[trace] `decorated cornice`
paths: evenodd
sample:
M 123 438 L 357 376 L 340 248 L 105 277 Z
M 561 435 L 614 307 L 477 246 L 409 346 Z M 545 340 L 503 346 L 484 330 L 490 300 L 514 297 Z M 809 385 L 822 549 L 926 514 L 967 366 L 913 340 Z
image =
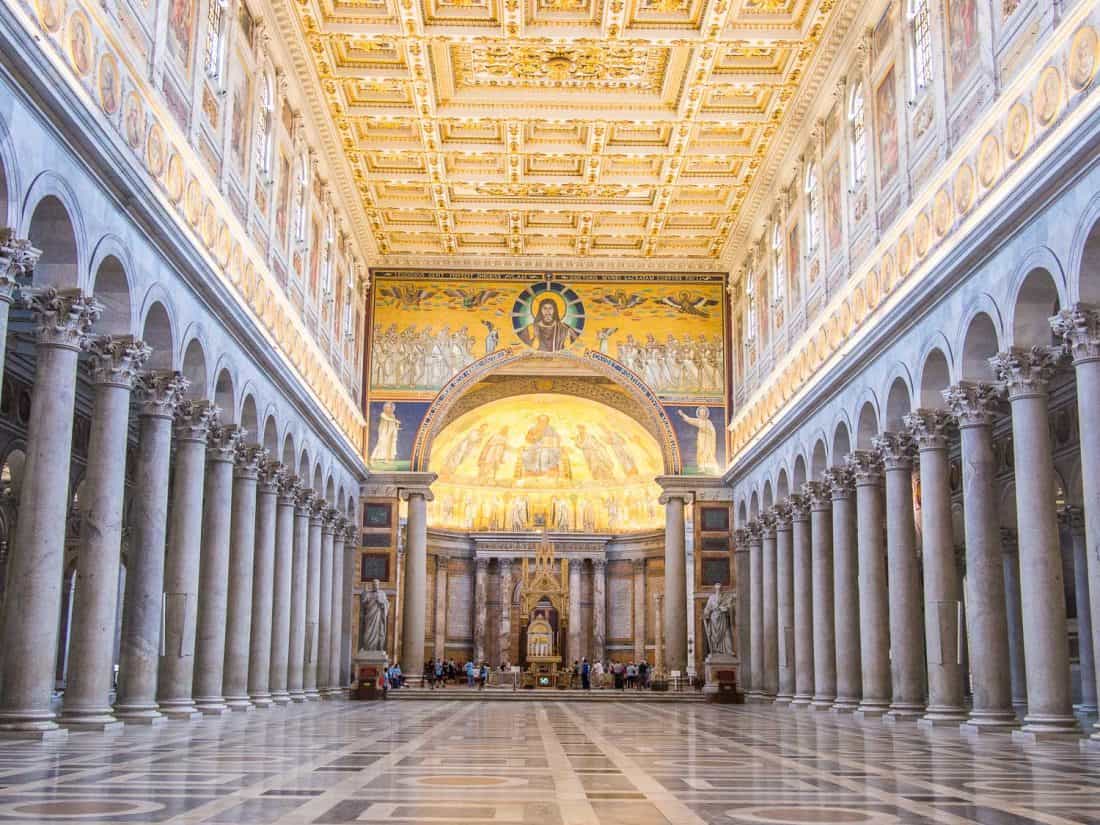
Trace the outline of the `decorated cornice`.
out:
M 1091 93 L 1099 59 L 1095 49 L 1075 46 L 1097 41 L 1097 32 L 1088 22 L 1090 7 L 1080 4 L 1068 10 L 1066 16 L 980 117 L 905 208 L 800 335 L 794 338 L 730 420 L 731 467 L 766 438 L 787 408 L 811 395 L 840 362 L 842 355 L 864 340 L 892 309 L 929 277 L 956 245 L 957 241 L 1006 204 L 1007 200 L 1068 133 L 1094 113 L 1100 102 L 1100 96 Z M 1061 92 L 1060 98 L 1047 92 L 1052 86 Z
M 60 0 L 35 6 L 36 15 L 28 16 L 29 34 L 44 45 L 42 49 L 86 105 L 89 114 L 117 136 L 116 145 L 130 154 L 135 174 L 145 175 L 161 197 L 160 204 L 211 270 L 216 272 L 242 308 L 249 312 L 271 347 L 314 395 L 358 454 L 365 449 L 365 423 L 361 410 L 268 264 L 266 250 L 256 249 L 242 220 L 237 216 L 208 165 L 164 104 L 162 93 L 152 84 L 148 67 L 133 62 L 131 49 L 118 34 L 117 22 L 109 16 L 106 6 L 93 0 Z M 75 57 L 66 39 L 77 25 L 89 34 L 88 54 Z M 109 99 L 98 83 L 106 63 L 122 78 Z

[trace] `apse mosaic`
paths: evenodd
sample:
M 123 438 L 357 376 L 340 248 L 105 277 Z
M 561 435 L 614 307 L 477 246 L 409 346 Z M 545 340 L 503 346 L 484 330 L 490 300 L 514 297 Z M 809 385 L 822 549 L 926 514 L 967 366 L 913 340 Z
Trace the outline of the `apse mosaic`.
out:
M 593 400 L 569 395 L 542 393 L 496 399 L 463 414 L 443 429 L 433 442 L 429 469 L 439 475 L 433 486 L 434 500 L 428 507 L 431 525 L 466 530 L 501 530 L 524 531 L 543 526 L 555 531 L 616 532 L 656 529 L 663 525 L 663 510 L 657 505 L 660 491 L 653 480 L 663 472 L 663 458 L 657 440 L 629 415 Z

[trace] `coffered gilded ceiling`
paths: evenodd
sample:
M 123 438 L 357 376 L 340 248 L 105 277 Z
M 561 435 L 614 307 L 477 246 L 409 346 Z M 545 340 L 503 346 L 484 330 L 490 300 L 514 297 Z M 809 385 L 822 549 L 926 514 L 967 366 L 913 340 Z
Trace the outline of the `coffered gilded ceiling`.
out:
M 320 82 L 313 101 L 328 114 L 364 214 L 378 264 L 397 265 L 459 259 L 479 266 L 558 262 L 580 268 L 625 261 L 632 265 L 717 269 L 766 159 L 777 151 L 777 135 L 800 127 L 792 105 L 827 39 L 839 36 L 834 0 L 285 0 L 295 11 L 312 72 Z

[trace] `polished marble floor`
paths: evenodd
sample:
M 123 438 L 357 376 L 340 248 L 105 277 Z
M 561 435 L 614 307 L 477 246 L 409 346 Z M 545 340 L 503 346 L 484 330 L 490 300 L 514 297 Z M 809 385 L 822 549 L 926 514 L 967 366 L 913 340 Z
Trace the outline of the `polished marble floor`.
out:
M 77 733 L 61 744 L 0 744 L 0 824 L 69 822 L 276 825 L 384 823 L 447 825 L 652 825 L 826 823 L 984 825 L 1100 823 L 1100 754 L 1081 754 L 1075 744 L 1024 749 L 1002 734 L 972 741 L 946 730 L 929 732 L 794 710 L 755 706 L 553 703 L 440 702 L 378 703 L 330 702 L 152 729 L 129 728 L 116 735 Z

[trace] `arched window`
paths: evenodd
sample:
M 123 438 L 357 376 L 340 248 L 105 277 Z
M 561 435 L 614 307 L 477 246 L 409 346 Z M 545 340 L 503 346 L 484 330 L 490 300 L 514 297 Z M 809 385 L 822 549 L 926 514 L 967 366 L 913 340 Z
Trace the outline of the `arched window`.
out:
M 207 17 L 206 38 L 204 52 L 204 66 L 206 74 L 220 85 L 223 78 L 226 49 L 225 45 L 227 24 L 226 5 L 225 0 L 209 0 L 207 8 Z
M 805 183 L 806 211 L 806 232 L 808 252 L 813 253 L 817 249 L 820 238 L 820 207 L 816 166 L 811 163 L 807 169 Z
M 307 239 L 307 222 L 310 167 L 308 154 L 303 151 L 299 157 L 295 187 L 293 216 L 294 237 L 300 243 L 305 243 Z M 318 238 L 312 241 L 317 242 Z
M 778 221 L 773 228 L 772 239 L 772 248 L 774 265 L 773 290 L 772 299 L 774 305 L 778 307 L 783 301 L 783 286 L 786 281 L 783 251 L 783 231 Z
M 929 0 L 911 0 L 909 9 L 910 47 L 914 96 L 924 90 L 932 81 L 932 49 Z
M 865 115 L 865 102 L 862 84 L 857 84 L 853 90 L 850 102 L 849 119 L 851 130 L 851 174 L 853 186 L 861 185 L 866 176 L 867 164 L 867 141 Z
M 272 132 L 274 105 L 274 89 L 270 76 L 265 73 L 260 84 L 260 90 L 257 100 L 255 131 L 255 162 L 257 170 L 263 177 L 270 178 L 271 171 L 272 141 Z

